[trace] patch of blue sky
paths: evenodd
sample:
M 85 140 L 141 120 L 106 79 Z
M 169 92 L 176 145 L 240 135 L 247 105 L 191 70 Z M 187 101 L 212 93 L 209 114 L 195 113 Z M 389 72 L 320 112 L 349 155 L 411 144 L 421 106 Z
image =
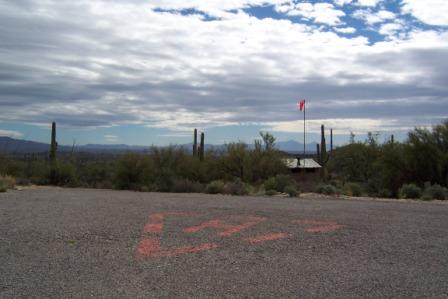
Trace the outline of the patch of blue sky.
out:
M 211 16 L 199 10 L 193 8 L 177 10 L 173 9 L 166 9 L 157 8 L 153 9 L 154 12 L 165 13 L 175 13 L 183 15 L 197 15 L 201 16 L 203 21 L 213 21 L 218 19 L 216 18 Z
M 288 18 L 283 14 L 281 14 L 276 11 L 273 5 L 266 5 L 262 6 L 260 6 L 250 7 L 242 10 L 249 15 L 250 15 L 259 19 L 262 19 L 269 18 L 278 20 Z M 290 18 L 292 22 L 292 20 L 290 17 L 289 20 Z

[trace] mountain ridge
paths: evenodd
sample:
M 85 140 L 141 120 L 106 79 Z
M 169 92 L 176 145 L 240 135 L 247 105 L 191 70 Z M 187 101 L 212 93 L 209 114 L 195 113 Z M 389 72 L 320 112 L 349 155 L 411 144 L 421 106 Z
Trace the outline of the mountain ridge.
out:
M 14 153 L 19 154 L 48 152 L 50 145 L 46 143 L 0 136 L 0 153 Z M 74 150 L 77 152 L 111 152 L 134 151 L 139 152 L 147 150 L 151 148 L 151 146 L 132 145 L 122 144 L 87 144 L 83 145 L 75 145 Z M 303 144 L 294 140 L 289 140 L 285 141 L 280 141 L 276 142 L 276 148 L 282 151 L 290 153 L 299 154 L 303 152 Z M 316 142 L 312 142 L 307 144 L 306 145 L 306 153 L 316 153 Z M 62 152 L 69 152 L 73 150 L 73 146 L 67 145 L 59 145 L 58 150 Z M 206 149 L 221 149 L 226 145 L 222 144 L 218 145 L 210 144 L 205 144 Z M 192 143 L 190 143 L 177 145 L 188 150 L 192 150 Z M 253 144 L 249 144 L 249 148 L 253 148 Z

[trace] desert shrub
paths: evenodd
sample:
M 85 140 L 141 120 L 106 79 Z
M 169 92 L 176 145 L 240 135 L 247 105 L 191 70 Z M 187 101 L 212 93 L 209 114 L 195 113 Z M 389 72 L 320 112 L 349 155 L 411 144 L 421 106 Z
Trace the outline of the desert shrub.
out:
M 71 163 L 63 161 L 56 161 L 54 165 L 47 168 L 46 179 L 50 184 L 60 186 L 77 186 L 77 177 L 75 167 Z
M 0 182 L 8 189 L 12 189 L 14 188 L 16 184 L 16 180 L 11 176 L 7 175 L 5 176 L 1 176 L 0 174 Z
M 203 185 L 198 182 L 193 182 L 187 179 L 176 179 L 172 191 L 178 193 L 199 193 L 203 191 Z
M 375 176 L 370 178 L 365 182 L 361 185 L 361 190 L 369 196 L 374 197 L 379 196 L 379 194 L 382 189 L 385 190 L 389 188 L 387 188 L 382 186 L 381 182 L 381 178 L 377 176 Z
M 93 187 L 95 188 L 102 189 L 113 189 L 114 187 L 113 183 L 111 181 L 105 180 L 107 181 L 98 182 L 97 181 Z
M 329 182 L 329 183 L 338 189 L 342 189 L 343 185 L 343 182 L 341 180 L 333 179 Z
M 248 188 L 246 186 L 241 180 L 237 179 L 237 180 L 231 182 L 227 182 L 224 186 L 223 192 L 224 194 L 239 195 L 245 195 L 249 194 Z
M 356 183 L 350 182 L 351 183 L 346 183 L 343 188 L 344 194 L 350 196 L 361 196 L 362 194 L 362 189 L 360 185 Z
M 425 188 L 422 197 L 422 199 L 431 200 L 429 199 L 445 200 L 447 195 L 447 193 L 446 189 L 441 186 L 437 184 L 432 185 L 428 182 L 426 183 L 425 184 Z
M 275 190 L 276 188 L 276 181 L 274 177 L 272 177 L 268 179 L 264 182 L 264 189 L 267 190 Z
M 297 184 L 295 180 L 290 176 L 288 175 L 284 175 L 280 174 L 275 176 L 276 185 L 275 190 L 279 192 L 285 192 L 285 187 L 288 186 L 296 186 Z
M 196 193 L 200 193 L 204 192 L 205 188 L 205 186 L 199 182 L 193 182 L 193 191 L 191 192 Z
M 164 168 L 157 172 L 157 176 L 156 176 L 152 185 L 152 189 L 153 191 L 164 192 L 169 192 L 174 191 L 175 181 L 176 183 L 176 177 L 172 170 L 167 168 Z
M 265 193 L 265 195 L 272 196 L 277 194 L 277 191 L 272 189 L 268 190 L 266 190 Z
M 285 192 L 285 187 L 288 186 L 294 186 L 298 187 L 296 182 L 291 176 L 287 175 L 280 174 L 266 180 L 264 183 L 265 190 L 274 190 L 278 192 Z
M 150 192 L 151 190 L 152 189 L 148 186 L 144 185 L 142 187 L 141 185 L 137 191 L 137 189 L 134 191 L 146 192 Z
M 380 191 L 379 189 L 378 195 L 377 193 L 378 197 L 383 198 L 388 198 L 392 197 L 392 192 L 390 190 L 386 189 L 381 189 Z
M 245 184 L 246 190 L 247 190 L 247 194 L 251 195 L 255 195 L 260 192 L 260 188 L 259 186 L 255 186 L 250 184 Z
M 27 178 L 16 178 L 15 180 L 17 185 L 23 186 L 27 186 L 31 184 L 31 180 Z
M 114 184 L 117 189 L 122 189 L 139 190 L 142 185 L 148 184 L 151 169 L 151 165 L 149 159 L 142 155 L 133 153 L 130 153 L 120 156 L 116 164 L 116 169 L 114 179 Z
M 329 195 L 333 195 L 339 193 L 337 188 L 334 186 L 330 184 L 319 184 L 317 187 L 316 192 L 319 193 Z
M 220 180 L 217 180 L 213 181 L 206 186 L 206 193 L 211 194 L 216 194 L 223 193 L 224 189 L 224 182 Z
M 291 197 L 295 197 L 297 196 L 299 192 L 298 193 L 298 189 L 296 185 L 288 185 L 284 188 L 284 192 L 288 194 Z
M 422 190 L 417 185 L 413 184 L 404 184 L 399 190 L 400 197 L 403 198 L 412 199 L 416 199 L 420 198 L 422 194 Z
M 115 169 L 116 169 L 114 161 L 87 161 L 83 163 L 78 161 L 78 166 L 77 171 L 79 183 L 82 185 L 87 185 L 88 187 L 101 188 L 113 188 L 114 174 Z
M 423 192 L 422 197 L 421 195 L 420 199 L 426 201 L 433 200 L 433 198 L 431 194 L 429 193 Z
M 0 192 L 5 192 L 9 189 L 13 189 L 14 188 L 16 183 L 15 179 L 11 176 L 5 175 L 7 176 L 1 176 L 0 174 Z
M 186 179 L 176 179 L 173 186 L 172 191 L 176 193 L 189 193 L 193 192 L 193 184 L 190 180 Z

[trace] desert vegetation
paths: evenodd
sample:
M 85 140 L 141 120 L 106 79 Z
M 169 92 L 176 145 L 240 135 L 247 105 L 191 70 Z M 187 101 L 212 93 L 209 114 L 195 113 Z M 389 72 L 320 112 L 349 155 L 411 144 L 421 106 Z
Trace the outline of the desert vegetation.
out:
M 97 188 L 111 188 L 127 190 L 167 192 L 200 192 L 214 194 L 230 194 L 234 195 L 261 194 L 273 195 L 280 193 L 296 196 L 301 192 L 296 180 L 291 177 L 289 171 L 282 160 L 286 155 L 275 148 L 275 137 L 268 133 L 260 132 L 260 138 L 251 146 L 243 142 L 228 143 L 220 150 L 210 149 L 205 152 L 204 133 L 200 137 L 200 145 L 195 131 L 192 152 L 177 146 L 153 147 L 144 153 L 129 152 L 117 155 L 73 154 L 57 155 L 57 145 L 54 125 L 49 153 L 45 158 L 28 155 L 15 158 L 0 154 L 0 190 L 5 191 L 17 184 L 31 184 Z M 448 171 L 448 120 L 430 129 L 417 128 L 408 133 L 407 139 L 403 142 L 396 142 L 393 136 L 381 144 L 377 135 L 369 133 L 364 141 L 356 143 L 352 135 L 349 143 L 326 153 L 324 136 L 315 158 L 324 166 L 321 172 L 320 181 L 316 183 L 315 192 L 331 195 L 342 194 L 349 196 L 367 196 L 376 197 L 434 199 L 442 200 L 447 199 Z
M 422 128 L 417 128 L 408 133 L 407 139 L 403 142 L 396 142 L 393 136 L 383 143 L 379 143 L 377 135 L 369 133 L 364 142 L 355 142 L 353 137 L 350 143 L 334 150 L 328 164 L 328 169 L 329 176 L 325 183 L 318 188 L 324 193 L 341 193 L 349 195 L 362 195 L 399 198 L 447 199 L 448 173 L 448 119 L 430 129 Z
M 52 138 L 50 154 L 47 159 L 26 157 L 13 159 L 5 156 L 0 156 L 0 172 L 13 176 L 22 184 L 32 183 L 34 184 L 97 188 L 113 188 L 125 190 L 168 192 L 203 192 L 213 194 L 219 193 L 236 195 L 257 194 L 265 194 L 265 181 L 272 180 L 276 182 L 269 192 L 284 192 L 295 197 L 298 193 L 298 187 L 295 181 L 288 176 L 288 170 L 282 161 L 283 154 L 275 148 L 275 139 L 271 134 L 261 132 L 261 139 L 256 141 L 250 148 L 247 143 L 239 142 L 226 144 L 223 150 L 204 150 L 204 134 L 201 134 L 201 142 L 199 146 L 195 142 L 193 152 L 188 151 L 178 146 L 158 147 L 151 147 L 147 153 L 130 152 L 115 156 L 99 157 L 101 156 L 66 155 L 56 158 L 57 142 Z

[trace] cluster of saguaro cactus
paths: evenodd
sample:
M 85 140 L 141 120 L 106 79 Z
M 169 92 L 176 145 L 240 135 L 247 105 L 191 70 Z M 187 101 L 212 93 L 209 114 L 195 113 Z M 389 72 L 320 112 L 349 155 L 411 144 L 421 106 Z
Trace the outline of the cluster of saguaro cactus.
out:
M 198 147 L 197 142 L 197 129 L 194 129 L 194 133 L 193 152 L 193 156 L 195 157 L 199 157 L 200 161 L 202 161 L 204 160 L 205 140 L 205 135 L 202 131 L 201 136 L 200 144 Z
M 333 150 L 333 131 L 334 130 L 330 129 L 330 154 L 327 153 L 326 146 L 325 130 L 324 125 L 321 125 L 321 143 L 316 145 L 317 147 L 317 158 L 318 162 L 322 167 L 322 171 L 321 173 L 323 178 L 325 179 L 326 175 L 326 165 L 328 161 Z

